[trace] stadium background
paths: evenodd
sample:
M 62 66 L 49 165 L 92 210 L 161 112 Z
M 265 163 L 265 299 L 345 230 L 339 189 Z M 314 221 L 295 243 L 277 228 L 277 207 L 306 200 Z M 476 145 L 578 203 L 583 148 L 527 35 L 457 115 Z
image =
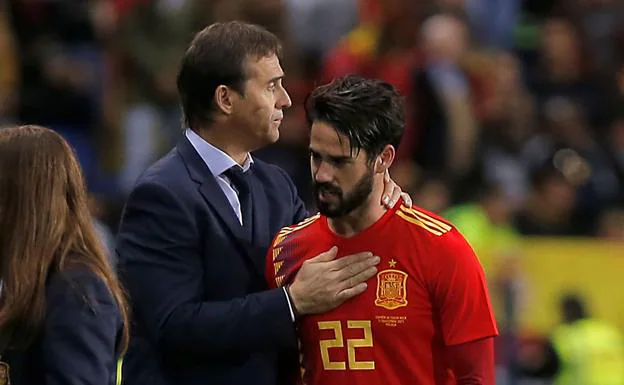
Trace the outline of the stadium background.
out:
M 175 143 L 181 128 L 174 84 L 178 61 L 194 32 L 213 21 L 240 19 L 264 25 L 284 40 L 283 64 L 293 103 L 282 126 L 280 143 L 255 154 L 280 165 L 295 179 L 303 199 L 311 204 L 303 99 L 312 86 L 336 76 L 354 72 L 391 81 L 406 97 L 409 114 L 407 131 L 392 176 L 422 207 L 440 213 L 457 224 L 476 249 L 487 272 L 503 336 L 499 341 L 498 359 L 502 384 L 518 381 L 506 375 L 512 362 L 541 354 L 527 345 L 545 340 L 560 321 L 559 302 L 563 294 L 576 293 L 583 298 L 593 316 L 624 330 L 624 53 L 624 3 L 616 0 L 291 0 L 0 0 L 0 126 L 33 122 L 56 129 L 69 139 L 79 155 L 90 189 L 93 215 L 104 240 L 110 247 L 124 199 L 138 173 Z

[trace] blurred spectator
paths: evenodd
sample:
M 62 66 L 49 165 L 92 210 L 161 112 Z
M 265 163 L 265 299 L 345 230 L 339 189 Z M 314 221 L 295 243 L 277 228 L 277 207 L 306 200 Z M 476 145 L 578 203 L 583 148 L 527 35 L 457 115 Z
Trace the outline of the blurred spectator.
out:
M 101 118 L 103 81 L 102 72 L 102 53 L 104 46 L 99 33 L 97 12 L 93 12 L 104 0 L 89 1 L 85 0 L 6 0 L 12 27 L 19 50 L 21 81 L 18 93 L 20 102 L 16 112 L 19 121 L 48 126 L 63 135 L 76 151 L 87 181 L 97 177 L 99 163 L 94 144 L 96 131 L 100 128 Z
M 616 53 L 612 42 L 616 37 L 621 21 L 624 17 L 624 5 L 621 1 L 613 0 L 578 0 L 577 13 L 580 19 L 582 28 L 587 38 L 592 57 L 598 68 L 603 68 L 607 74 L 617 70 L 616 65 Z
M 519 236 L 513 227 L 513 214 L 512 207 L 501 188 L 496 185 L 489 185 L 482 189 L 474 203 L 467 203 L 454 206 L 443 212 L 443 216 L 453 223 L 462 233 L 470 243 L 479 257 L 486 273 L 492 277 L 505 265 L 510 262 L 509 258 L 514 255 L 518 247 Z
M 473 89 L 470 76 L 463 67 L 468 47 L 468 37 L 466 28 L 463 22 L 457 18 L 449 15 L 434 15 L 424 22 L 421 33 L 421 38 L 424 55 L 424 66 L 415 74 L 414 99 L 417 119 L 416 124 L 418 134 L 413 155 L 415 162 L 429 172 L 434 172 L 453 182 L 465 178 L 474 170 L 479 128 L 475 112 Z
M 513 37 L 514 29 L 520 13 L 520 8 L 522 4 L 522 0 L 438 0 L 437 3 L 445 10 L 455 12 L 464 12 L 467 16 L 472 31 L 479 46 L 489 49 L 500 49 L 507 50 L 512 48 L 513 44 Z
M 419 54 L 415 44 L 422 14 L 422 2 L 407 0 L 384 0 L 382 1 L 370 1 L 365 4 L 374 9 L 367 19 L 360 20 L 360 24 L 340 41 L 337 46 L 328 52 L 323 62 L 323 67 L 320 81 L 324 82 L 343 75 L 355 73 L 363 76 L 382 79 L 393 85 L 409 100 L 413 94 L 412 79 L 413 68 L 418 62 Z M 415 134 L 412 119 L 408 119 L 403 140 L 398 152 L 398 161 L 408 160 L 412 152 Z M 411 116 L 414 105 L 407 104 L 407 117 Z
M 500 185 L 490 184 L 482 188 L 474 202 L 453 206 L 441 214 L 453 223 L 464 235 L 475 251 L 486 273 L 494 310 L 501 333 L 497 345 L 497 365 L 499 369 L 499 375 L 505 376 L 507 364 L 512 361 L 516 353 L 515 344 L 517 329 L 516 320 L 525 284 L 520 267 L 521 252 L 520 237 L 513 225 L 513 207 Z
M 552 385 L 552 379 L 556 376 L 560 369 L 561 363 L 551 340 L 546 337 L 536 336 L 525 336 L 520 339 L 517 354 L 513 361 L 512 368 L 514 374 L 523 380 L 519 383 L 525 385 Z
M 489 280 L 493 301 L 498 319 L 503 328 L 509 328 L 519 299 L 520 272 L 518 263 L 520 246 L 520 236 L 513 226 L 513 209 L 500 186 L 494 185 L 488 185 L 479 193 L 475 202 L 453 206 L 441 214 L 450 221 L 462 232 L 477 254 Z
M 569 20 L 564 18 L 551 18 L 546 21 L 542 28 L 542 37 L 540 51 L 540 59 L 536 68 L 531 69 L 530 84 L 538 99 L 541 114 L 545 116 L 548 104 L 552 99 L 564 98 L 570 100 L 575 104 L 582 107 L 590 125 L 592 127 L 602 122 L 604 102 L 601 98 L 601 91 L 598 87 L 594 70 L 595 64 L 588 52 L 587 43 L 580 29 Z
M 443 180 L 431 177 L 429 178 L 425 178 L 420 184 L 417 189 L 413 189 L 414 192 L 413 195 L 416 204 L 426 210 L 439 214 L 443 212 L 447 209 L 451 201 L 451 193 L 447 185 Z M 397 173 L 392 173 L 393 177 L 397 177 Z M 412 190 L 405 190 L 408 191 L 412 191 Z
M 531 180 L 531 189 L 526 204 L 517 216 L 516 225 L 519 231 L 525 235 L 571 235 L 575 233 L 574 229 L 570 221 L 575 203 L 575 188 L 561 173 L 551 166 L 546 166 L 533 173 Z
M 392 165 L 390 172 L 393 178 L 398 185 L 401 186 L 402 190 L 414 198 L 416 196 L 419 186 L 418 187 L 421 177 L 421 170 L 412 162 L 407 162 L 398 162 Z
M 294 41 L 300 49 L 301 56 L 309 60 L 320 57 L 334 46 L 346 34 L 357 24 L 358 8 L 358 0 L 285 0 L 289 16 L 289 28 L 292 32 Z
M 612 209 L 608 209 L 603 212 L 600 218 L 598 235 L 604 240 L 620 242 L 624 242 L 624 209 L 614 208 Z
M 209 12 L 201 6 L 202 1 L 190 0 L 146 0 L 135 1 L 133 7 L 126 8 L 119 22 L 119 42 L 123 62 L 124 90 L 124 98 L 127 109 L 121 125 L 124 147 L 123 165 L 120 177 L 120 182 L 124 192 L 130 191 L 140 173 L 159 156 L 165 148 L 169 148 L 176 142 L 181 131 L 181 119 L 176 90 L 176 75 L 179 61 L 192 34 L 208 23 Z
M 492 77 L 491 95 L 489 95 L 484 118 L 482 151 L 484 174 L 486 181 L 500 185 L 513 207 L 518 207 L 524 203 L 529 187 L 529 164 L 523 153 L 526 143 L 535 132 L 536 127 L 535 110 L 535 103 L 523 82 L 520 65 L 516 57 L 509 53 L 499 53 L 494 56 L 490 69 Z
M 622 189 L 613 164 L 598 141 L 579 105 L 566 98 L 556 98 L 548 101 L 545 107 L 545 128 L 544 132 L 532 138 L 526 145 L 524 155 L 534 169 L 552 160 L 553 164 L 571 184 L 575 186 L 577 198 L 573 210 L 574 220 L 578 234 L 590 235 L 595 229 L 597 218 L 601 210 L 617 201 Z
M 562 324 L 555 328 L 552 338 L 555 349 L 561 363 L 561 369 L 555 380 L 555 385 L 570 385 L 581 384 L 585 385 L 624 384 L 624 340 L 620 331 L 608 323 L 590 316 L 582 299 L 576 295 L 565 295 L 561 302 Z

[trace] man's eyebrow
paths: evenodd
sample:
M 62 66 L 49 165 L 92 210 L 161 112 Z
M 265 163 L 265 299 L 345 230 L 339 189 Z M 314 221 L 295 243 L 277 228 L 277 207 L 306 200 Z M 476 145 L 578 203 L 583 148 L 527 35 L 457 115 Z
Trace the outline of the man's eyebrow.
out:
M 329 156 L 329 159 L 333 162 L 337 162 L 335 163 L 342 162 L 346 162 L 351 160 L 353 158 L 349 156 Z
M 348 161 L 352 159 L 352 157 L 348 156 L 337 155 L 335 156 L 329 155 L 325 155 L 326 159 L 328 159 L 333 162 L 344 162 Z M 319 156 L 323 156 L 321 153 L 310 147 L 309 151 L 311 154 Z
M 283 74 L 279 76 L 277 76 L 275 77 L 270 79 L 267 83 L 273 83 L 278 81 L 284 78 L 284 74 Z

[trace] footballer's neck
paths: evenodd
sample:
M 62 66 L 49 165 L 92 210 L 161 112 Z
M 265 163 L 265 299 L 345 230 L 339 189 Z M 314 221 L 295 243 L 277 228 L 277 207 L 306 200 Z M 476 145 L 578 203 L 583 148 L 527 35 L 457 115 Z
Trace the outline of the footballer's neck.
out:
M 383 187 L 383 182 L 374 184 L 373 190 L 366 201 L 362 205 L 343 217 L 337 218 L 328 218 L 328 224 L 331 230 L 341 237 L 348 238 L 352 237 L 371 226 L 381 218 L 386 213 L 387 209 L 381 203 Z

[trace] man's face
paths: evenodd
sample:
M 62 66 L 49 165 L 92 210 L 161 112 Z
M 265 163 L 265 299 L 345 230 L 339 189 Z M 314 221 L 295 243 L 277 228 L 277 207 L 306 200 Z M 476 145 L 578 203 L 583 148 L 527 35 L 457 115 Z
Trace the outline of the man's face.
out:
M 331 125 L 316 120 L 312 125 L 310 141 L 310 157 L 315 199 L 320 212 L 331 219 L 341 217 L 366 204 L 373 188 L 373 164 L 369 164 L 367 155 L 363 150 L 351 155 L 349 139 L 338 133 Z
M 241 131 L 246 140 L 252 147 L 257 148 L 276 142 L 279 138 L 279 127 L 283 118 L 283 110 L 291 106 L 291 100 L 282 83 L 282 79 L 284 74 L 276 54 L 266 57 L 255 59 L 247 59 L 246 63 L 247 79 L 244 85 L 244 94 L 235 100 L 234 104 L 233 115 L 236 125 Z

